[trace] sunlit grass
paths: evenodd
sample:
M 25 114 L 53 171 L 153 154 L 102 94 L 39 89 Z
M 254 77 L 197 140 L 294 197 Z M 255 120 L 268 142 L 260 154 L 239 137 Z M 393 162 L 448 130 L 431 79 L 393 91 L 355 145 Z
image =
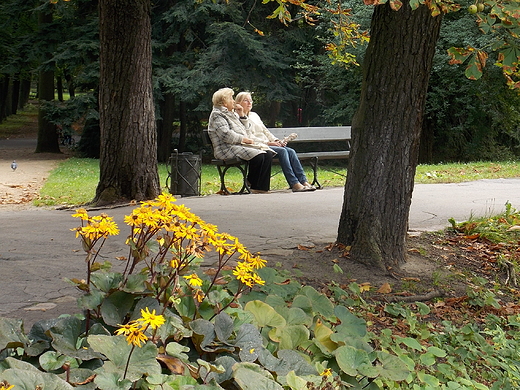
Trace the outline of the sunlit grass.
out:
M 94 197 L 99 175 L 99 161 L 92 159 L 72 158 L 62 162 L 50 175 L 40 193 L 42 199 L 35 201 L 35 205 L 79 205 L 89 203 Z M 520 162 L 507 161 L 509 162 L 491 162 L 457 163 L 418 166 L 415 179 L 415 183 L 445 183 L 469 181 L 484 179 L 507 178 L 520 177 Z M 318 176 L 320 183 L 325 187 L 339 187 L 344 186 L 346 168 L 324 166 L 319 169 Z M 217 168 L 211 165 L 203 164 L 201 175 L 201 195 L 208 195 L 217 193 L 220 188 L 220 183 Z M 271 189 L 276 190 L 288 189 L 288 185 L 279 166 L 275 165 L 272 170 Z M 231 168 L 226 175 L 226 183 L 229 190 L 238 191 L 241 187 L 242 176 L 238 169 Z M 168 177 L 168 167 L 164 164 L 159 164 L 160 183 L 163 190 L 168 190 L 172 183 Z M 312 170 L 308 166 L 304 165 L 308 179 L 312 181 Z
M 507 161 L 503 162 L 483 162 L 461 163 L 451 163 L 432 165 L 419 165 L 416 170 L 415 183 L 454 183 L 486 179 L 507 178 L 520 177 L 520 163 L 516 161 Z
M 36 206 L 74 205 L 81 205 L 86 204 L 93 200 L 99 177 L 99 160 L 82 158 L 71 158 L 60 163 L 58 167 L 52 171 L 40 192 L 40 199 L 33 201 Z M 201 195 L 208 195 L 217 193 L 220 189 L 220 183 L 217 168 L 211 165 L 203 164 L 201 175 Z M 323 186 L 343 186 L 345 178 L 340 175 L 320 169 L 319 178 Z M 242 176 L 238 169 L 231 168 L 226 176 L 226 184 L 229 190 L 238 191 L 241 187 Z M 279 166 L 273 166 L 271 184 L 273 190 L 287 189 L 288 185 Z M 166 192 L 171 185 L 171 181 L 168 176 L 168 167 L 164 164 L 159 164 L 160 185 Z M 312 170 L 305 166 L 308 178 L 312 181 Z

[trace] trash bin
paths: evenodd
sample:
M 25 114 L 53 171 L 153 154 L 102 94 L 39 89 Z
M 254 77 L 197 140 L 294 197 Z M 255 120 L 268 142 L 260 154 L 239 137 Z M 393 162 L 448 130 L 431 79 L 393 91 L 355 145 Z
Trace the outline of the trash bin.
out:
M 171 178 L 171 184 L 170 193 L 174 195 L 189 196 L 199 196 L 201 187 L 201 166 L 202 156 L 187 152 L 179 153 L 175 149 L 170 158 L 170 162 L 171 170 L 170 174 Z

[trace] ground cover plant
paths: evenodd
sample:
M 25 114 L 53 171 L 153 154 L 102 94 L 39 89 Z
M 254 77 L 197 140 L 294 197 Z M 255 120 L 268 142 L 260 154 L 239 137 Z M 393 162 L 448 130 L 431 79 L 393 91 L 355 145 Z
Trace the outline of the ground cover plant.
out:
M 100 261 L 104 242 L 117 238 L 121 230 L 107 214 L 92 215 L 80 208 L 72 215 L 81 222 L 72 227 L 86 255 L 86 278 L 70 280 L 85 293 L 78 301 L 84 314 L 37 322 L 26 335 L 22 320 L 0 319 L 0 382 L 4 390 L 45 388 L 64 389 L 299 389 L 516 389 L 520 381 L 517 359 L 520 313 L 517 303 L 519 293 L 512 277 L 507 282 L 500 274 L 501 264 L 511 263 L 516 273 L 520 213 L 509 205 L 503 215 L 453 225 L 449 240 L 463 243 L 468 252 L 481 245 L 479 252 L 485 253 L 480 264 L 459 268 L 455 263 L 451 273 L 468 281 L 464 295 L 418 301 L 412 285 L 374 289 L 372 285 L 353 281 L 342 285 L 333 281 L 304 285 L 286 272 L 269 267 L 262 258 L 249 252 L 236 237 L 223 233 L 176 203 L 171 195 L 164 194 L 154 200 L 137 205 L 126 218 L 128 253 L 120 256 L 118 265 Z M 200 263 L 212 255 L 215 267 L 202 273 Z M 440 288 L 450 294 L 450 282 Z

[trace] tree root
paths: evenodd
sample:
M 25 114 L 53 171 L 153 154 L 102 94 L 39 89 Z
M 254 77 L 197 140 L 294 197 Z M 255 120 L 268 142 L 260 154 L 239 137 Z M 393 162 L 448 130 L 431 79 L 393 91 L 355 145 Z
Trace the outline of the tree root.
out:
M 506 279 L 504 284 L 507 286 L 511 283 L 515 288 L 517 285 L 517 281 L 515 267 L 513 263 L 509 261 L 505 260 L 503 260 L 503 262 L 502 267 L 505 268 L 506 274 Z
M 402 296 L 386 296 L 374 297 L 375 299 L 382 300 L 389 302 L 407 302 L 428 301 L 432 299 L 444 296 L 443 292 L 439 290 L 434 290 L 424 295 Z

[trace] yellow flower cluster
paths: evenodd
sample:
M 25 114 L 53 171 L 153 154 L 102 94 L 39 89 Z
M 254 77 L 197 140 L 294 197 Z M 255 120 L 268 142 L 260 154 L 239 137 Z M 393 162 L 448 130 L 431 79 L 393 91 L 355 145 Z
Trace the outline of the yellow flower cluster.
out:
M 150 327 L 154 330 L 164 324 L 165 320 L 162 315 L 156 315 L 154 309 L 151 313 L 147 307 L 143 310 L 141 310 L 141 318 L 124 325 L 119 325 L 120 327 L 114 332 L 118 335 L 125 335 L 128 343 L 138 347 L 147 342 L 148 338 L 145 334 L 146 329 Z
M 70 230 L 76 231 L 76 237 L 82 236 L 87 240 L 94 242 L 101 238 L 105 238 L 111 235 L 119 235 L 119 229 L 117 225 L 113 220 L 113 219 L 106 214 L 102 213 L 101 215 L 91 217 L 85 209 L 83 208 L 76 210 L 76 213 L 71 216 L 82 220 L 82 226 Z

